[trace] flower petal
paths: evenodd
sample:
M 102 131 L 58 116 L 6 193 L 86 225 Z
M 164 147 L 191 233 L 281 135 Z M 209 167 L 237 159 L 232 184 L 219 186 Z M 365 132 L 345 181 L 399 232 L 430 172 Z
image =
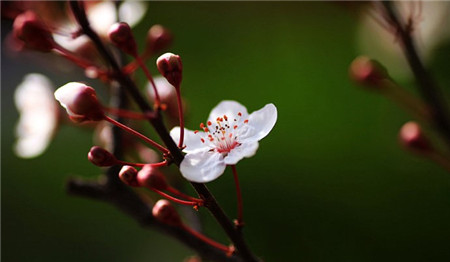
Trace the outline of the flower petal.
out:
M 208 120 L 214 123 L 216 122 L 217 117 L 222 117 L 226 115 L 230 117 L 236 117 L 240 112 L 242 115 L 241 119 L 247 119 L 248 115 L 248 112 L 245 106 L 235 101 L 227 100 L 224 101 L 220 102 L 217 106 L 213 108 L 208 118 Z
M 226 165 L 223 158 L 222 154 L 212 151 L 200 151 L 192 153 L 186 155 L 180 166 L 180 171 L 184 177 L 188 180 L 193 182 L 204 183 L 209 182 L 219 177 L 224 172 Z
M 245 157 L 246 158 L 253 156 L 256 152 L 259 146 L 258 142 L 249 142 L 251 143 L 246 143 L 239 145 L 241 146 L 236 147 L 230 151 L 230 152 L 224 159 L 226 165 L 234 165 L 239 161 Z
M 254 141 L 258 141 L 265 137 L 273 128 L 277 120 L 277 110 L 274 104 L 268 104 L 261 109 L 252 113 L 249 117 L 248 128 L 243 128 L 240 134 L 240 142 L 242 143 Z
M 205 141 L 205 143 L 202 143 L 201 140 L 203 132 L 200 132 L 196 134 L 192 131 L 187 129 L 185 129 L 184 134 L 184 145 L 186 146 L 183 152 L 188 153 L 192 153 L 198 151 L 206 151 L 210 149 L 210 148 L 207 143 L 209 141 Z M 180 133 L 180 127 L 176 126 L 178 127 L 174 127 L 170 132 L 170 135 L 177 145 L 179 143 Z

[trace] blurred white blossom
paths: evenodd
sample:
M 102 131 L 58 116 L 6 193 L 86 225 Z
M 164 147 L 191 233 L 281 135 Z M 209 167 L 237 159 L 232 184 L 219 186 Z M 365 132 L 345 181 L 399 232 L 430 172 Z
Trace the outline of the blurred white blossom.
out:
M 43 153 L 49 144 L 57 127 L 58 117 L 58 108 L 53 96 L 54 89 L 52 84 L 48 78 L 43 75 L 34 73 L 26 75 L 22 83 L 17 88 L 15 92 L 14 99 L 15 103 L 20 115 L 16 130 L 17 139 L 14 148 L 17 155 L 24 158 L 33 158 Z

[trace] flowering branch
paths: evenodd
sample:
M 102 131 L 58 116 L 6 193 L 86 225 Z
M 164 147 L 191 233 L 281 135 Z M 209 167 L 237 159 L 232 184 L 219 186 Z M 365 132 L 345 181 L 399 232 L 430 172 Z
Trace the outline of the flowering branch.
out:
M 87 19 L 85 11 L 82 3 L 77 1 L 70 1 L 70 6 L 74 15 L 84 34 L 90 38 L 106 62 L 111 68 L 115 79 L 128 93 L 133 99 L 141 110 L 146 115 L 152 115 L 149 119 L 150 124 L 154 127 L 156 131 L 170 152 L 170 156 L 175 164 L 179 166 L 184 157 L 176 144 L 171 137 L 164 124 L 159 107 L 155 112 L 142 96 L 134 82 L 122 71 L 119 65 L 110 52 L 102 42 L 96 32 L 92 30 Z M 208 189 L 203 183 L 191 183 L 199 195 L 204 200 L 204 204 L 220 224 L 236 248 L 237 254 L 244 261 L 258 261 L 248 248 L 244 240 L 240 231 L 236 229 L 231 221 L 224 212 Z M 127 210 L 129 214 L 140 220 L 148 215 L 140 211 L 138 218 L 133 210 Z M 72 182 L 72 190 L 80 187 L 74 187 Z M 120 197 L 116 202 L 121 203 Z M 117 176 L 118 172 L 117 169 L 114 175 Z M 183 239 L 184 243 L 189 242 Z M 193 244 L 186 243 L 190 246 Z M 199 252 L 203 255 L 205 253 Z M 230 258 L 237 258 L 235 256 Z
M 403 24 L 398 16 L 394 7 L 391 1 L 380 1 L 381 4 L 385 12 L 386 18 L 389 23 L 395 30 L 402 46 L 402 49 L 405 55 L 418 84 L 419 90 L 424 98 L 427 102 L 432 110 L 431 114 L 432 120 L 434 124 L 448 145 L 450 146 L 450 119 L 449 112 L 444 99 L 439 88 L 431 76 L 425 68 L 417 52 L 414 41 L 411 34 L 411 29 L 407 24 Z

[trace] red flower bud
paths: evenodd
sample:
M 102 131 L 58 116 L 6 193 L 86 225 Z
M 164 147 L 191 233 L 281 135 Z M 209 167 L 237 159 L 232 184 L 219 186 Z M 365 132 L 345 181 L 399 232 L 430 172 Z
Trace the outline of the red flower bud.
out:
M 427 153 L 432 151 L 432 147 L 429 141 L 425 136 L 422 131 L 420 126 L 416 122 L 410 121 L 403 125 L 399 133 L 399 139 L 401 144 L 406 148 L 412 150 L 416 152 Z
M 96 121 L 103 120 L 105 117 L 102 107 L 97 98 L 95 90 L 91 87 L 85 85 L 81 83 L 71 82 L 61 87 L 54 93 L 55 97 L 66 110 L 73 121 L 77 122 L 88 121 L 86 120 Z
M 172 206 L 168 200 L 162 199 L 161 198 L 154 206 L 152 210 L 152 213 L 155 218 L 159 221 L 173 226 L 181 226 L 182 224 L 181 220 L 177 212 L 173 206 Z
M 149 30 L 147 36 L 147 47 L 149 51 L 153 54 L 157 53 L 165 49 L 172 43 L 173 37 L 172 35 L 167 29 L 160 25 L 153 25 Z
M 117 163 L 117 159 L 110 153 L 106 150 L 98 146 L 93 146 L 90 150 L 88 154 L 88 157 L 89 161 L 98 166 L 111 166 L 116 164 Z
M 134 187 L 138 187 L 140 186 L 137 180 L 137 176 L 138 172 L 135 168 L 131 166 L 126 165 L 124 166 L 123 166 L 119 173 L 119 177 L 121 180 L 121 181 L 130 186 Z
M 127 23 L 121 22 L 120 23 L 116 23 L 111 26 L 108 32 L 108 35 L 112 43 L 115 45 L 124 52 L 132 56 L 137 56 L 137 45 L 133 35 L 130 27 Z
M 27 11 L 19 15 L 18 15 L 14 21 L 13 28 L 13 33 L 16 38 L 22 40 L 27 48 L 39 51 L 45 52 L 49 52 L 54 48 L 55 44 L 54 40 L 50 31 L 45 25 L 37 16 L 33 11 Z
M 167 80 L 170 84 L 172 84 L 175 88 L 179 88 L 182 78 L 182 65 L 181 58 L 177 55 L 170 53 L 165 53 L 158 58 L 156 63 L 159 71 Z
M 164 176 L 159 170 L 158 168 L 154 167 L 150 164 L 146 164 L 138 173 L 137 176 L 137 180 L 139 184 L 139 185 L 144 186 L 149 188 L 153 188 L 159 190 L 163 190 L 167 188 L 167 184 L 166 180 Z
M 384 79 L 388 79 L 389 77 L 385 68 L 378 62 L 369 58 L 364 56 L 360 56 L 355 59 L 351 64 L 349 71 L 350 78 L 354 81 L 359 84 L 367 87 L 378 88 L 383 88 L 384 86 L 382 82 Z

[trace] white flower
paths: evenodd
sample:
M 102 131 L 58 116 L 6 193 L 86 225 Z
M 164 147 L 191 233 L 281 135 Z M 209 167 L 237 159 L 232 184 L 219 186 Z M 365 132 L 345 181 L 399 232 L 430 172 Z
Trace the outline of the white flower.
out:
M 224 171 L 227 165 L 234 165 L 240 160 L 246 157 L 250 157 L 254 155 L 258 147 L 258 141 L 265 137 L 272 129 L 276 122 L 277 118 L 277 108 L 272 104 L 268 104 L 261 109 L 249 115 L 246 108 L 238 102 L 232 101 L 222 101 L 211 111 L 206 126 L 202 123 L 200 126 L 204 132 L 185 130 L 185 148 L 183 152 L 187 153 L 180 166 L 180 170 L 183 176 L 190 181 L 202 183 L 209 182 L 219 177 Z M 180 134 L 180 127 L 174 127 L 170 133 L 172 138 L 178 143 Z
M 15 103 L 20 115 L 19 121 L 16 128 L 16 132 L 17 140 L 14 146 L 14 149 L 17 155 L 24 158 L 32 158 L 42 154 L 50 142 L 56 129 L 58 120 L 58 108 L 56 103 L 53 98 L 53 86 L 49 79 L 43 75 L 39 74 L 28 74 L 17 88 L 14 97 Z

